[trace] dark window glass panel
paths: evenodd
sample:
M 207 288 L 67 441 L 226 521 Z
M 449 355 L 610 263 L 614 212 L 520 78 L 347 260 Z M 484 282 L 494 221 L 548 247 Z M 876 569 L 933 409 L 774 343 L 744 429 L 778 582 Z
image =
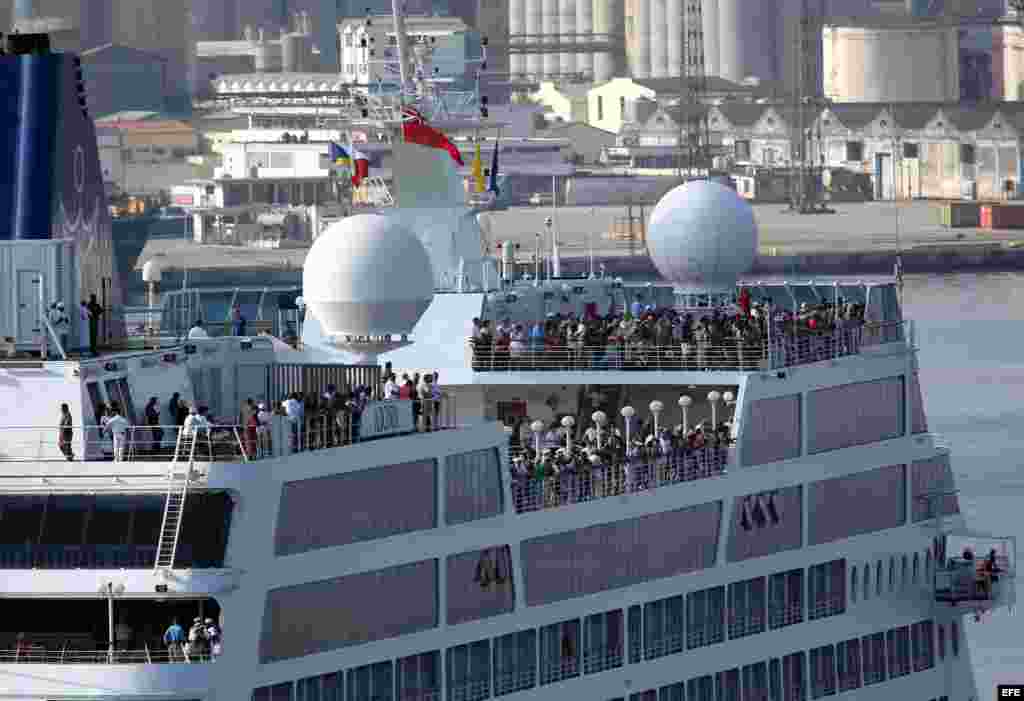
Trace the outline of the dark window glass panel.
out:
M 861 639 L 864 686 L 885 682 L 886 677 L 885 632 L 880 632 L 866 636 Z
M 323 701 L 343 701 L 343 672 L 333 672 L 322 675 L 321 679 L 322 683 L 321 691 Z
M 687 685 L 687 697 L 688 701 L 715 701 L 715 683 L 714 678 L 710 675 L 706 675 L 700 677 L 688 680 Z
M 741 701 L 740 694 L 740 670 L 737 668 L 734 669 L 718 672 L 715 679 L 717 701 Z
M 481 701 L 490 697 L 490 640 L 484 640 L 449 648 L 446 653 L 447 663 L 447 701 Z
M 659 690 L 657 701 L 685 701 L 685 685 L 682 681 L 677 683 L 661 687 Z
M 861 687 L 861 641 L 855 638 L 836 644 L 836 654 L 838 685 L 838 691 L 843 692 L 857 689 Z
M 831 644 L 812 649 L 810 655 L 811 694 L 812 700 L 835 695 L 837 689 L 835 659 L 835 648 Z
M 447 574 L 446 582 L 447 592 L 447 621 L 449 626 L 511 612 L 515 601 L 512 564 L 509 546 L 505 545 L 448 556 L 446 560 Z
M 644 605 L 644 659 L 651 659 L 681 652 L 684 648 L 684 631 L 683 620 L 684 598 L 680 595 L 649 603 Z
M 811 566 L 808 573 L 808 619 L 812 620 L 844 613 L 846 605 L 846 559 L 838 559 L 830 562 Z
M 540 630 L 540 684 L 547 684 L 574 677 L 579 676 L 580 648 L 580 620 L 577 619 L 544 626 Z
M 769 701 L 782 701 L 783 698 L 782 685 L 781 662 L 777 657 L 770 660 L 768 668 L 769 676 Z
M 768 623 L 770 628 L 775 629 L 802 622 L 804 617 L 803 607 L 803 591 L 804 569 L 798 569 L 771 575 L 769 579 L 768 604 Z
M 917 672 L 929 669 L 935 666 L 934 643 L 934 623 L 930 620 L 917 623 L 912 626 L 913 671 Z
M 725 635 L 725 586 L 719 586 L 698 591 L 687 595 L 687 648 L 692 649 L 723 642 Z
M 347 701 L 394 701 L 394 685 L 393 668 L 391 662 L 382 662 L 374 664 L 362 666 L 349 671 L 347 676 L 348 682 L 348 688 Z
M 453 456 L 446 459 L 445 468 L 446 495 L 445 510 L 445 520 L 448 525 L 452 525 L 495 516 L 502 512 L 502 490 L 499 455 L 497 449 L 492 448 Z
M 752 664 L 743 667 L 742 674 L 743 701 L 768 701 L 769 697 L 768 670 L 768 664 L 763 661 Z
M 806 701 L 807 695 L 807 688 L 805 664 L 805 653 L 801 652 L 793 653 L 782 658 L 783 701 Z
M 886 633 L 886 646 L 888 666 L 890 678 L 908 675 L 911 669 L 910 640 L 910 627 L 904 626 L 890 630 Z
M 502 636 L 494 640 L 494 691 L 496 696 L 504 695 L 527 689 L 533 688 L 536 683 L 537 655 L 537 632 L 531 629 Z
M 643 610 L 641 606 L 637 605 L 630 607 L 628 611 L 628 640 L 629 648 L 628 659 L 629 663 L 638 663 L 641 658 L 641 654 L 643 647 L 643 630 L 642 626 Z
M 729 584 L 729 605 L 728 618 L 729 638 L 734 639 L 764 632 L 766 623 L 767 593 L 766 581 L 764 577 Z
M 440 675 L 440 654 L 437 650 L 403 658 L 396 660 L 397 694 L 397 701 L 438 701 L 441 692 Z
M 587 616 L 584 622 L 584 672 L 588 674 L 595 673 L 622 666 L 623 645 L 622 636 L 622 610 L 614 610 L 608 612 Z

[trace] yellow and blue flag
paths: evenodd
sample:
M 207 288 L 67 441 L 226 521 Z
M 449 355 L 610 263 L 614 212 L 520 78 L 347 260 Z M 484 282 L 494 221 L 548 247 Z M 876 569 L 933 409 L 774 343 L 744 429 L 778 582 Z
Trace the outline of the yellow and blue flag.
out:
M 347 151 L 341 146 L 333 142 L 329 142 L 329 160 L 336 165 L 348 166 L 351 165 L 351 158 Z

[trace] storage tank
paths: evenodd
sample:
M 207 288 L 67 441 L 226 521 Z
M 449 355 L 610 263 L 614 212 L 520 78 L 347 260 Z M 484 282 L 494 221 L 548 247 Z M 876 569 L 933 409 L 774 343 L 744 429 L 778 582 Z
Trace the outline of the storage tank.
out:
M 650 50 L 651 64 L 651 78 L 662 78 L 668 76 L 668 59 L 667 55 L 669 38 L 667 29 L 666 0 L 650 0 L 649 16 L 651 44 Z
M 306 70 L 306 57 L 307 49 L 306 45 L 307 39 L 304 35 L 296 33 L 283 35 L 281 39 L 282 61 L 282 70 L 285 72 L 302 72 Z
M 577 0 L 575 20 L 579 43 L 589 43 L 593 30 L 593 6 L 591 0 Z M 576 70 L 584 75 L 589 79 L 593 79 L 594 67 L 594 55 L 589 52 L 578 52 L 576 56 Z
M 547 47 L 542 59 L 543 71 L 545 78 L 553 78 L 559 71 L 560 64 L 559 55 L 550 50 L 552 43 L 558 41 L 559 29 L 559 0 L 541 0 L 542 12 L 542 28 L 543 40 Z
M 634 22 L 636 38 L 631 65 L 631 71 L 634 78 L 649 78 L 651 74 L 651 50 L 652 46 L 651 27 L 651 0 L 636 0 Z
M 576 0 L 559 0 L 559 30 L 563 41 L 569 44 L 577 43 L 576 30 Z M 576 72 L 576 59 L 574 53 L 567 52 L 559 54 L 559 71 L 563 74 L 570 74 Z
M 598 41 L 605 42 L 608 38 L 607 34 L 610 30 L 610 0 L 591 0 L 593 30 Z M 604 82 L 613 77 L 612 64 L 612 54 L 608 51 L 598 51 L 593 54 L 594 76 L 594 82 Z
M 510 43 L 518 43 L 522 40 L 517 37 L 525 32 L 525 19 L 526 5 L 525 0 L 509 0 L 509 37 Z M 521 54 L 512 53 L 509 58 L 510 72 L 514 78 L 522 75 L 525 71 L 525 56 Z
M 275 53 L 271 45 L 264 41 L 260 41 L 254 47 L 253 55 L 254 61 L 254 68 L 256 72 L 270 72 L 276 68 Z
M 742 0 L 718 0 L 719 76 L 737 83 L 752 75 L 767 81 L 775 79 L 775 67 L 777 63 L 775 53 L 775 41 L 778 12 L 778 0 L 760 0 L 756 2 L 746 2 Z
M 720 76 L 719 5 L 719 0 L 702 0 L 701 20 L 703 37 L 704 69 L 708 76 Z
M 542 32 L 542 15 L 543 11 L 542 4 L 543 0 L 525 0 L 525 13 L 526 33 L 530 38 L 527 43 L 536 43 Z M 526 72 L 533 78 L 539 77 L 543 72 L 543 63 L 541 54 L 527 54 L 525 62 Z
M 683 44 L 682 36 L 684 17 L 684 5 L 683 0 L 667 0 L 666 6 L 667 64 L 667 75 L 677 77 L 681 75 Z
M 824 91 L 827 98 L 840 102 L 956 102 L 959 98 L 957 37 L 955 28 L 939 26 L 933 23 L 906 23 L 899 26 L 824 27 L 823 35 Z

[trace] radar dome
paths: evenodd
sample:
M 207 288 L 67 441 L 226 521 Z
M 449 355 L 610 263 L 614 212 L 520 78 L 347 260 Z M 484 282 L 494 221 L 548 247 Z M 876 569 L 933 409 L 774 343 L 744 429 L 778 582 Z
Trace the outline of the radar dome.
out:
M 303 271 L 303 297 L 307 306 L 328 334 L 362 336 L 408 335 L 433 299 L 433 272 L 427 252 L 417 237 L 392 219 L 377 214 L 362 214 L 343 219 L 332 224 L 316 239 L 307 256 Z
M 752 266 L 758 249 L 758 235 L 752 207 L 732 189 L 714 182 L 701 180 L 688 182 L 671 190 L 659 201 L 651 215 L 648 228 L 647 245 L 653 263 L 664 278 L 678 285 L 703 290 L 726 290 L 735 286 L 738 277 L 748 272 Z

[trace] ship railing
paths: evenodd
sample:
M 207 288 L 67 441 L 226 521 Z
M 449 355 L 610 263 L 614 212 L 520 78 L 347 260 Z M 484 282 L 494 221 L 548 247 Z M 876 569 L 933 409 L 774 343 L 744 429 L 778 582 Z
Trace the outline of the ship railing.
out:
M 970 560 L 962 558 L 952 558 L 942 567 L 934 571 L 934 588 L 936 601 L 948 603 L 952 605 L 965 604 L 977 604 L 995 606 L 1010 603 L 1006 601 L 1007 595 L 1011 589 L 1014 574 L 1009 558 L 1004 556 L 996 556 L 994 569 L 989 570 L 984 559 Z
M 840 614 L 845 610 L 845 597 L 838 595 L 830 595 L 816 602 L 811 602 L 808 607 L 808 621 Z
M 652 637 L 643 641 L 644 651 L 644 660 L 650 660 L 682 652 L 685 648 L 685 637 L 681 631 L 676 633 L 666 633 L 656 637 Z M 637 652 L 641 644 L 639 640 L 635 642 Z
M 0 462 L 45 462 L 56 461 L 79 462 L 170 462 L 187 457 L 180 454 L 179 438 L 184 432 L 183 426 L 129 426 L 122 439 L 99 425 L 80 426 L 45 426 L 21 427 L 15 426 L 0 428 Z M 237 462 L 246 460 L 241 427 L 233 423 L 216 421 L 206 428 L 195 430 L 196 449 L 195 454 L 197 462 Z
M 484 699 L 490 698 L 490 678 L 479 678 L 450 683 L 448 687 L 448 698 L 452 701 L 480 701 Z
M 754 614 L 746 616 L 739 616 L 731 617 L 728 622 L 729 638 L 734 639 L 764 632 L 766 625 L 765 616 Z
M 498 696 L 532 688 L 535 684 L 536 672 L 536 667 L 530 667 L 521 671 L 507 672 L 495 672 L 494 677 L 495 696 Z
M 558 661 L 546 660 L 542 660 L 540 666 L 540 684 L 546 684 L 552 683 L 567 679 L 577 677 L 580 673 L 578 660 L 575 655 L 564 655 Z
M 77 650 L 63 648 L 59 650 L 50 650 L 40 647 L 29 645 L 20 649 L 10 650 L 0 650 L 0 664 L 30 664 L 67 665 L 72 664 L 95 665 L 126 665 L 188 663 L 208 663 L 216 660 L 207 653 L 192 651 L 186 656 L 182 650 L 155 649 L 147 648 L 139 650 Z
M 620 667 L 623 665 L 623 656 L 621 644 L 611 644 L 589 647 L 584 649 L 584 672 L 588 674 L 599 672 Z
M 802 604 L 792 603 L 776 608 L 770 609 L 768 617 L 769 627 L 773 629 L 801 623 L 804 619 L 803 608 Z
M 725 640 L 725 626 L 716 623 L 714 624 L 692 627 L 687 634 L 687 647 L 691 649 L 720 643 Z
M 746 372 L 786 368 L 860 354 L 865 348 L 905 340 L 904 322 L 885 322 L 845 326 L 819 331 L 797 331 L 747 339 L 729 340 L 717 343 L 693 341 L 669 345 L 659 345 L 638 341 L 592 345 L 582 343 L 554 344 L 533 340 L 524 341 L 521 345 L 498 346 L 491 341 L 467 340 L 473 370 L 479 372 L 564 371 L 721 371 Z
M 631 458 L 627 461 L 614 458 L 601 458 L 598 462 L 582 461 L 560 464 L 556 461 L 548 461 L 541 470 L 524 452 L 512 453 L 512 495 L 515 512 L 522 513 L 562 507 L 572 504 L 656 489 L 663 486 L 698 480 L 725 474 L 732 459 L 732 449 L 727 446 L 707 446 L 700 448 L 677 449 L 666 454 L 643 458 Z

